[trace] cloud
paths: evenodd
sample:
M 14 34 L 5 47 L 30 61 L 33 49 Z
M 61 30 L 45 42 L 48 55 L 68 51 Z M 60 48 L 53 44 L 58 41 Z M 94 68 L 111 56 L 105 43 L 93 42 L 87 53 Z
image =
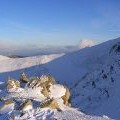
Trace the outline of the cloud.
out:
M 95 43 L 91 40 L 87 39 L 83 39 L 79 45 L 63 46 L 47 46 L 41 47 L 35 44 L 36 45 L 32 44 L 27 44 L 27 46 L 25 45 L 13 45 L 2 43 L 0 43 L 0 54 L 3 55 L 11 56 L 12 55 L 27 56 L 43 55 L 44 54 L 56 54 L 63 53 L 67 53 L 71 52 L 76 51 L 83 48 L 88 47 L 95 45 Z
M 36 45 L 32 46 L 33 45 L 22 46 L 10 45 L 4 44 L 0 44 L 0 55 L 11 56 L 11 55 L 26 56 L 33 56 L 40 55 L 49 54 L 53 54 L 66 53 L 74 51 L 79 50 L 79 48 L 76 44 L 76 46 L 47 46 L 43 47 L 35 46 Z
M 80 44 L 79 47 L 81 49 L 86 47 L 90 47 L 96 44 L 93 42 L 95 41 L 87 39 L 83 39 Z

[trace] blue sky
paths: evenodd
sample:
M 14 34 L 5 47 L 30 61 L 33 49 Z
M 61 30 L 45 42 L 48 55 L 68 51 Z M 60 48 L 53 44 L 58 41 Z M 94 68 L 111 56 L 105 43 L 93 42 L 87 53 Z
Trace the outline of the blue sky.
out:
M 63 45 L 72 45 L 79 44 L 79 42 L 83 39 L 89 39 L 93 40 L 97 43 L 107 40 L 115 38 L 120 37 L 120 0 L 1 0 L 0 3 L 0 41 L 3 43 L 7 44 L 28 45 L 43 47 L 43 46 L 52 45 L 58 46 Z

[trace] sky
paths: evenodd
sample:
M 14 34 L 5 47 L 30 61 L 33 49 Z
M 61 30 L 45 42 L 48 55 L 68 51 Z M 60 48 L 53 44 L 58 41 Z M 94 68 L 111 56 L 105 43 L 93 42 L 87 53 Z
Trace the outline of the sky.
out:
M 78 44 L 84 39 L 89 39 L 97 43 L 103 42 L 107 40 L 115 38 L 120 37 L 120 0 L 0 0 L 0 44 L 4 45 L 11 45 L 26 46 L 26 47 L 30 46 L 34 47 L 55 46 L 63 46 L 74 45 Z

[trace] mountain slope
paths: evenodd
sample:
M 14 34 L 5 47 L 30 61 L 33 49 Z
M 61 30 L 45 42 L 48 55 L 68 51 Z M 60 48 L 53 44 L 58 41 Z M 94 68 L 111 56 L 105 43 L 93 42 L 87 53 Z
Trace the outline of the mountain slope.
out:
M 0 61 L 4 60 L 8 60 L 9 58 L 5 56 L 1 55 L 0 56 Z
M 64 55 L 65 54 L 51 54 L 53 55 L 48 55 L 36 56 L 32 57 L 18 58 L 9 58 L 4 56 L 0 56 L 0 61 L 1 61 L 0 66 L 1 70 L 0 68 L 0 72 L 4 72 L 17 70 L 22 69 L 33 66 L 41 64 L 44 64 L 49 62 Z
M 19 114 L 17 113 L 13 115 L 15 116 L 14 119 L 17 120 L 109 120 L 109 118 L 107 116 L 99 117 L 92 116 L 86 115 L 85 114 L 80 112 L 75 109 L 71 108 L 67 108 L 65 109 L 61 112 L 59 112 L 55 110 L 47 108 L 41 108 L 43 109 L 38 108 L 40 109 L 33 109 L 27 113 L 26 113 L 22 116 Z M 11 117 L 7 116 L 5 114 L 1 116 L 0 115 L 0 119 L 3 120 L 3 119 L 5 120 L 9 118 L 11 120 L 13 120 L 12 115 Z
M 119 114 L 120 111 L 119 110 L 120 105 L 119 98 L 120 100 L 119 92 L 120 88 L 119 90 L 120 82 L 119 83 L 120 70 L 120 42 L 118 41 L 103 53 L 106 55 L 99 59 L 103 60 L 103 62 L 99 68 L 92 71 L 88 73 L 82 78 L 75 83 L 72 89 L 73 93 L 73 102 L 74 106 L 78 107 L 85 111 L 86 113 L 91 114 L 95 114 L 99 115 L 106 114 L 112 118 L 116 118 L 116 119 L 120 117 Z M 106 54 L 104 53 L 108 53 Z M 78 100 L 79 98 L 79 102 Z
M 120 38 L 113 40 L 95 46 L 82 49 L 80 51 L 69 53 L 46 62 L 45 63 L 43 58 L 41 63 L 41 57 L 36 64 L 35 59 L 30 58 L 28 59 L 24 58 L 15 60 L 11 59 L 11 65 L 8 60 L 2 61 L 0 64 L 0 71 L 1 71 L 0 75 L 1 81 L 2 81 L 6 80 L 8 76 L 12 76 L 16 78 L 20 77 L 19 76 L 19 73 L 23 71 L 27 73 L 28 76 L 33 75 L 48 74 L 48 73 L 53 75 L 57 80 L 57 81 L 66 85 L 70 88 L 71 88 L 72 96 L 72 105 L 78 108 L 88 114 L 93 115 L 97 115 L 101 116 L 106 115 L 112 118 L 116 119 L 120 118 L 120 114 L 119 116 L 120 110 L 120 105 L 119 98 L 120 100 L 119 91 L 119 84 L 120 86 L 119 78 L 120 74 L 119 59 L 119 46 Z M 24 62 L 26 63 L 28 64 L 24 64 Z M 21 61 L 19 62 L 16 61 Z M 31 62 L 28 61 L 33 61 Z
M 3 88 L 0 92 L 1 99 L 0 100 L 0 119 L 8 120 L 89 120 L 109 120 L 111 119 L 106 116 L 101 116 L 103 117 L 86 115 L 85 114 L 81 112 L 76 109 L 70 107 L 69 104 L 65 104 L 64 99 L 62 98 L 66 93 L 66 87 L 65 87 L 62 85 L 55 83 L 49 83 L 52 78 L 50 80 L 49 76 L 42 76 L 39 78 L 28 78 L 29 82 L 28 83 L 23 83 L 24 77 L 22 77 L 20 81 L 14 80 L 16 79 L 10 78 L 7 82 L 6 87 Z M 46 93 L 48 89 L 49 89 L 47 97 L 45 93 Z M 49 88 L 47 88 L 48 84 L 50 88 Z M 24 87 L 20 87 L 23 85 L 24 84 Z M 46 86 L 46 90 L 45 88 Z

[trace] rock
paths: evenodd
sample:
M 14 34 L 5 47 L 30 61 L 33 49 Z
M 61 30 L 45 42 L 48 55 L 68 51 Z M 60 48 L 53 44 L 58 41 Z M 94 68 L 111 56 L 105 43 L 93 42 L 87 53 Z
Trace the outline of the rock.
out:
M 27 87 L 32 88 L 40 87 L 44 87 L 44 85 L 47 89 L 48 90 L 50 86 L 51 85 L 52 85 L 56 84 L 55 80 L 52 76 L 48 75 L 42 75 L 39 79 L 38 77 L 33 79 L 28 82 Z
M 56 82 L 54 78 L 50 75 L 43 75 L 40 77 L 41 83 L 43 83 L 47 82 L 47 81 L 53 85 L 57 83 Z
M 30 110 L 31 109 L 33 109 L 33 104 L 31 100 L 27 100 L 31 98 L 33 98 L 33 100 L 38 98 L 41 102 L 42 101 L 40 105 L 41 108 L 48 107 L 54 109 L 60 110 L 64 107 L 62 106 L 69 106 L 70 104 L 69 105 L 70 92 L 68 88 L 63 85 L 58 84 L 57 85 L 55 80 L 52 76 L 48 75 L 43 75 L 39 78 L 40 77 L 32 77 L 28 79 L 25 74 L 26 73 L 22 73 L 21 76 L 21 80 L 26 87 L 20 92 L 20 82 L 11 78 L 8 79 L 7 86 L 7 90 L 10 91 L 13 89 L 14 89 L 13 93 L 12 94 L 17 96 L 17 95 L 22 98 L 23 95 L 23 99 L 25 95 L 25 99 L 27 99 L 22 105 L 20 105 L 19 110 L 23 113 Z M 18 88 L 17 94 L 15 90 Z M 24 84 L 24 83 L 28 83 L 26 84 Z
M 0 108 L 0 114 L 4 114 L 10 112 L 14 110 L 15 103 L 12 99 L 8 99 L 10 100 L 5 101 L 1 107 Z
M 24 72 L 22 74 L 21 72 L 20 80 L 24 83 L 28 83 L 29 81 L 29 80 Z
M 116 44 L 111 47 L 113 48 L 111 48 L 109 53 L 112 54 L 120 54 L 120 42 L 116 43 Z
M 70 92 L 68 88 L 63 85 L 57 84 L 53 85 L 52 85 L 49 90 L 49 97 L 52 98 L 59 99 L 57 98 L 62 98 L 64 102 L 65 105 L 68 106 L 69 106 Z
M 41 108 L 45 108 L 48 107 L 54 109 L 61 110 L 57 102 L 53 97 L 52 99 L 48 99 L 42 102 L 40 105 Z
M 40 78 L 40 86 L 43 87 L 45 86 L 49 92 L 49 89 L 51 85 L 55 85 L 56 83 L 55 79 L 50 75 L 42 75 Z
M 29 81 L 26 85 L 27 88 L 34 88 L 38 87 L 40 83 L 40 79 L 37 77 L 31 77 L 30 76 Z
M 20 82 L 17 80 L 15 80 L 9 77 L 7 83 L 7 90 L 9 91 L 13 91 L 18 89 L 19 87 L 20 89 Z
M 65 86 L 66 90 L 65 95 L 61 97 L 63 100 L 65 105 L 67 106 L 71 106 L 70 102 L 69 104 L 70 98 L 70 92 L 68 88 L 66 87 Z
M 41 92 L 45 97 L 49 97 L 49 92 L 47 88 L 45 87 L 47 86 L 43 86 L 43 88 Z
M 33 108 L 33 105 L 31 100 L 29 100 L 25 101 L 20 107 L 20 110 L 25 111 L 27 111 Z

